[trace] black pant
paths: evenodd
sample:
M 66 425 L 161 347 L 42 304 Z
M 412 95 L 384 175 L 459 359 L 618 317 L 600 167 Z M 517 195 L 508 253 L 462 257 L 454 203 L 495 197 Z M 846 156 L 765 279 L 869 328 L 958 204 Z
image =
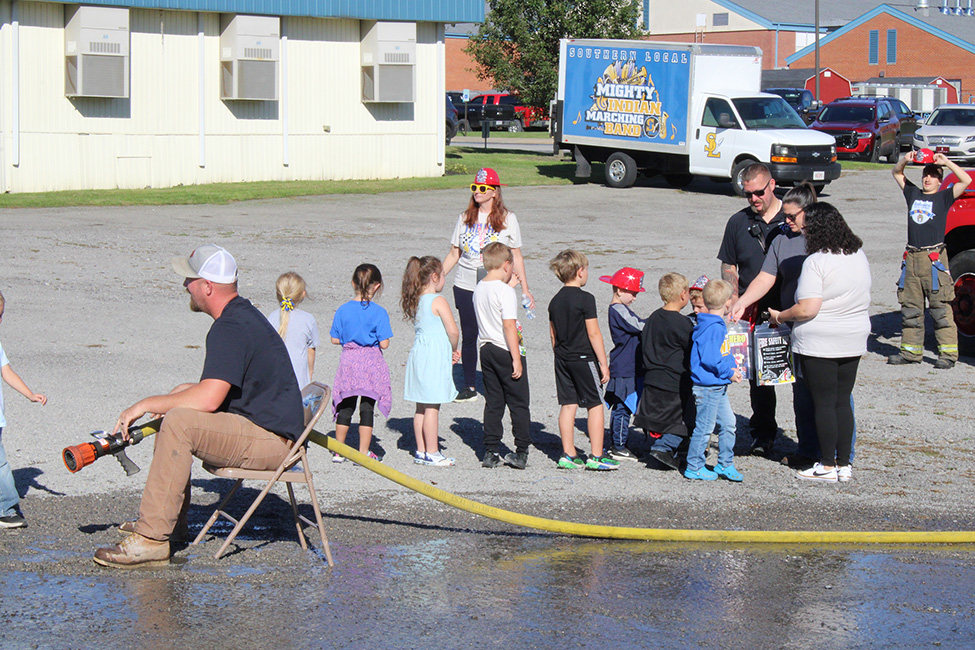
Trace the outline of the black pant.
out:
M 484 446 L 486 451 L 498 453 L 504 427 L 502 421 L 506 405 L 509 410 L 517 452 L 526 452 L 531 444 L 529 429 L 530 423 L 530 397 L 525 356 L 521 356 L 522 374 L 518 380 L 512 378 L 513 366 L 510 352 L 490 343 L 485 343 L 480 350 L 480 357 L 485 393 L 484 422 Z
M 460 315 L 460 326 L 462 337 L 461 358 L 465 384 L 462 388 L 474 388 L 475 384 L 477 360 L 477 349 L 478 327 L 473 302 L 473 292 L 453 286 L 455 305 Z
M 753 413 L 749 421 L 751 434 L 754 440 L 769 444 L 773 444 L 777 431 L 777 424 L 775 419 L 776 401 L 775 386 L 760 386 L 752 379 L 750 385 L 750 400 Z
M 844 466 L 849 464 L 854 428 L 854 419 L 851 398 L 852 390 L 855 384 L 860 357 L 834 358 L 824 358 L 802 355 L 797 355 L 814 404 L 816 428 L 821 450 L 821 462 L 826 465 L 832 465 L 834 457 L 837 465 Z

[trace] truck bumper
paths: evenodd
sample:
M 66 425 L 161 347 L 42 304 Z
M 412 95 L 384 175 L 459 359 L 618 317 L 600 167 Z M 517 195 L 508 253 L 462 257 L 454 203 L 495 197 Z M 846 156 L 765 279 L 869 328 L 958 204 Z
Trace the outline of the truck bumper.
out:
M 823 165 L 769 164 L 768 166 L 774 179 L 779 183 L 787 183 L 796 184 L 806 180 L 814 183 L 825 183 L 839 178 L 841 171 L 841 164 L 837 162 Z

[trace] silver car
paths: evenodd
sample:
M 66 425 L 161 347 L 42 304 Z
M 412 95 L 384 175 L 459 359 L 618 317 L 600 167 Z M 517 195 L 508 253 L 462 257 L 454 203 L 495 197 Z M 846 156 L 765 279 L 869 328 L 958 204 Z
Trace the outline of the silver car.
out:
M 914 150 L 926 148 L 943 153 L 952 161 L 962 163 L 975 161 L 975 105 L 965 104 L 944 104 L 935 109 L 920 128 L 914 133 L 913 144 Z

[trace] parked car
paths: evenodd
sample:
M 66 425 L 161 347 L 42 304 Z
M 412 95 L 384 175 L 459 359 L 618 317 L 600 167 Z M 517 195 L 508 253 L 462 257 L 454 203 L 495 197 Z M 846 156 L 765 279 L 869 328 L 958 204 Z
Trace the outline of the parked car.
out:
M 872 162 L 878 162 L 881 156 L 885 156 L 888 162 L 893 162 L 899 155 L 901 144 L 902 121 L 889 100 L 885 98 L 856 97 L 837 99 L 825 106 L 810 127 L 814 129 L 835 136 L 838 157 L 866 159 Z M 912 133 L 917 124 L 911 112 L 911 123 L 908 127 Z
M 958 163 L 975 163 L 975 105 L 965 104 L 945 104 L 935 109 L 927 120 L 916 132 L 913 137 L 913 145 L 915 149 L 928 148 L 944 154 L 951 160 Z
M 799 114 L 807 125 L 814 121 L 819 110 L 822 106 L 822 103 L 816 100 L 812 92 L 804 88 L 767 88 L 762 91 L 780 96 Z
M 517 118 L 508 124 L 508 130 L 515 132 L 522 131 L 533 126 L 543 127 L 547 128 L 549 124 L 549 118 L 547 109 L 525 105 L 521 98 L 516 95 L 505 93 L 486 93 L 475 97 L 471 100 L 470 104 L 495 105 L 512 105 Z
M 450 145 L 451 140 L 457 133 L 459 126 L 458 112 L 451 100 L 449 93 L 446 99 L 446 127 L 445 131 L 446 137 L 446 145 Z

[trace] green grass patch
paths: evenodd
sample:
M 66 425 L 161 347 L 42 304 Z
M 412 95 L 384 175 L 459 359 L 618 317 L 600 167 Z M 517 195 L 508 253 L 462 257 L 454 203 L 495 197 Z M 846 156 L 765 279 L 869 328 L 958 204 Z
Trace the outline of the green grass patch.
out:
M 0 208 L 28 208 L 82 206 L 113 206 L 223 204 L 239 201 L 337 194 L 375 194 L 391 192 L 439 189 L 454 189 L 468 185 L 479 167 L 492 167 L 498 171 L 503 183 L 513 186 L 573 184 L 574 163 L 561 161 L 556 156 L 509 150 L 485 150 L 472 147 L 447 147 L 445 158 L 446 175 L 442 177 L 347 181 L 307 181 L 230 183 L 127 190 L 79 190 L 39 193 L 0 194 Z

